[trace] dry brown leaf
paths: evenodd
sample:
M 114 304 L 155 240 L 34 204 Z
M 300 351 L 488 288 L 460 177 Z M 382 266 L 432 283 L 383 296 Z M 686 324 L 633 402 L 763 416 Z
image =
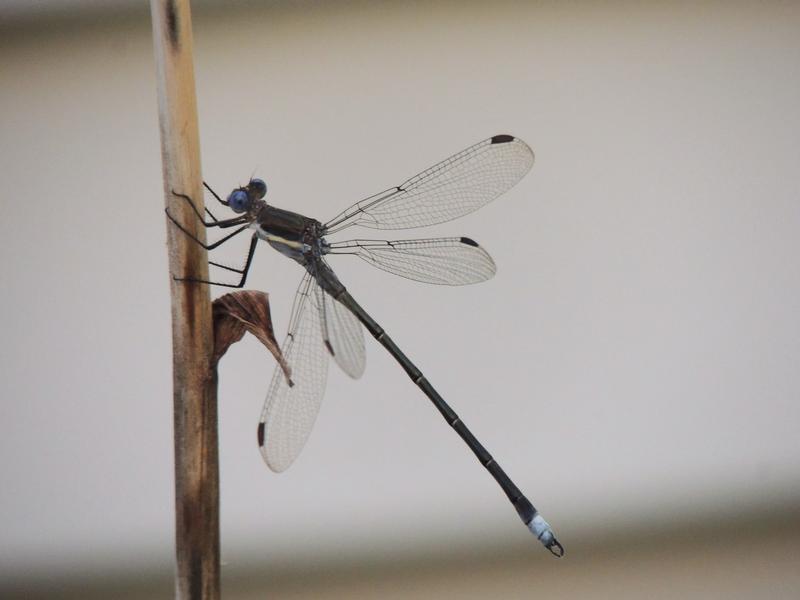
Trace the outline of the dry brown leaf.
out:
M 273 355 L 281 367 L 291 386 L 291 371 L 282 354 L 278 343 L 275 338 L 272 325 L 268 294 L 259 291 L 243 290 L 224 295 L 213 302 L 213 314 L 215 338 L 213 364 L 217 363 L 231 345 L 239 341 L 247 331 L 259 339 Z

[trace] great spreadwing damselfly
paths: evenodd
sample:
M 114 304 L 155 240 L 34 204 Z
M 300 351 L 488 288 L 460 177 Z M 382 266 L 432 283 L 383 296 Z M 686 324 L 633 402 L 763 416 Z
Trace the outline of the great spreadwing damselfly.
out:
M 237 288 L 244 287 L 258 240 L 262 240 L 306 269 L 296 295 L 282 351 L 291 368 L 291 379 L 277 366 L 270 385 L 258 427 L 258 441 L 263 458 L 271 469 L 279 473 L 289 467 L 303 448 L 316 419 L 325 389 L 329 354 L 346 374 L 357 379 L 365 370 L 364 327 L 387 349 L 499 484 L 530 531 L 557 557 L 565 552 L 546 521 L 420 371 L 370 315 L 353 298 L 330 267 L 325 257 L 336 255 L 354 255 L 383 270 L 420 282 L 449 285 L 462 285 L 485 281 L 495 274 L 495 265 L 488 253 L 469 237 L 452 237 L 393 241 L 362 239 L 329 242 L 325 237 L 355 226 L 377 229 L 409 229 L 447 222 L 477 210 L 514 186 L 531 168 L 535 158 L 530 148 L 521 140 L 509 135 L 498 135 L 475 144 L 397 185 L 356 203 L 326 223 L 266 204 L 267 186 L 262 179 L 252 178 L 247 185 L 234 189 L 224 200 L 203 183 L 216 200 L 240 216 L 218 221 L 208 209 L 209 222 L 187 195 L 174 194 L 189 203 L 198 219 L 208 228 L 237 228 L 214 243 L 204 244 L 167 212 L 172 223 L 209 251 L 249 228 L 253 233 L 244 266 L 240 270 L 213 262 L 209 263 L 242 276 L 237 284 L 199 280 L 181 280 Z

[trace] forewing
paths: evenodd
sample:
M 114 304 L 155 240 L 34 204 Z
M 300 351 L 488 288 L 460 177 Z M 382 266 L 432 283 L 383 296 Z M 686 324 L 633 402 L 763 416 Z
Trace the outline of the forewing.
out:
M 447 285 L 463 285 L 481 282 L 491 278 L 496 272 L 495 263 L 487 252 L 471 239 L 463 237 L 392 241 L 376 240 L 354 240 L 331 244 L 331 254 L 354 254 L 372 265 L 389 272 L 410 279 L 427 283 Z
M 291 368 L 293 386 L 289 383 L 279 367 L 275 370 L 261 415 L 258 433 L 260 451 L 268 466 L 275 472 L 280 472 L 289 467 L 302 450 L 313 427 L 321 404 L 327 377 L 328 361 L 321 334 L 320 314 L 316 294 L 317 284 L 310 274 L 306 274 L 301 283 L 296 296 L 288 334 L 282 349 L 285 357 Z
M 404 229 L 431 225 L 455 219 L 474 211 L 498 197 L 517 183 L 532 167 L 534 160 L 533 151 L 521 140 L 509 135 L 498 135 L 478 143 L 433 166 L 395 187 L 358 202 L 324 225 L 327 233 L 333 233 L 355 224 L 376 229 Z

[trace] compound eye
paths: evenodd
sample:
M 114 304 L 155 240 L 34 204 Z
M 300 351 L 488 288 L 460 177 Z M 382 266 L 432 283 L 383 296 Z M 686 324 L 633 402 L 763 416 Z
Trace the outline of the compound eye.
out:
M 266 183 L 262 179 L 255 178 L 250 181 L 249 187 L 252 191 L 257 199 L 262 199 L 266 195 L 267 189 Z
M 240 190 L 235 190 L 228 196 L 227 201 L 232 210 L 238 213 L 242 213 L 247 211 L 249 204 L 249 199 L 247 194 L 244 190 L 238 189 Z

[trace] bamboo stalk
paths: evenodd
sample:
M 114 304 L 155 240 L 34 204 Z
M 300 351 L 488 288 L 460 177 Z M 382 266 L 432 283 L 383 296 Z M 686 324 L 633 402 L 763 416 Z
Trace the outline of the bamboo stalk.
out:
M 219 552 L 219 486 L 217 432 L 217 390 L 216 371 L 211 365 L 213 346 L 212 316 L 208 286 L 175 282 L 172 276 L 208 279 L 207 252 L 168 222 L 167 228 L 172 310 L 174 437 L 175 445 L 176 571 L 175 595 L 179 600 L 216 599 L 220 595 Z M 191 196 L 199 210 L 203 210 L 202 184 L 193 64 L 190 0 L 150 0 L 157 74 L 157 84 L 165 201 L 172 214 L 200 239 L 205 240 L 205 232 L 185 201 L 176 201 L 173 191 Z

